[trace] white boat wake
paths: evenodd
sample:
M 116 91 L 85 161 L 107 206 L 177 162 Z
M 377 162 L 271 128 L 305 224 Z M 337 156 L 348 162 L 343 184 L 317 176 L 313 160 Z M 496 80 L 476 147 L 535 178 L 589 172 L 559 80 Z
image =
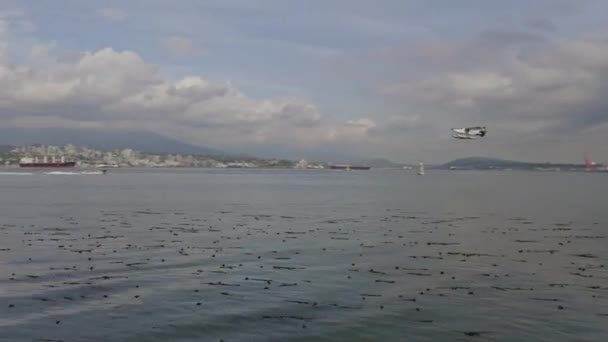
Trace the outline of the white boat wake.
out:
M 33 172 L 21 172 L 17 171 L 13 172 L 8 171 L 6 172 L 0 172 L 0 176 L 3 175 L 27 176 L 40 175 L 101 175 L 106 174 L 106 171 L 91 170 L 93 171 L 55 171 Z
M 0 175 L 34 175 L 34 173 L 24 172 L 0 172 Z
M 49 175 L 101 175 L 104 173 L 101 171 L 89 171 L 75 172 L 55 171 L 52 171 L 48 172 L 44 172 L 44 174 Z

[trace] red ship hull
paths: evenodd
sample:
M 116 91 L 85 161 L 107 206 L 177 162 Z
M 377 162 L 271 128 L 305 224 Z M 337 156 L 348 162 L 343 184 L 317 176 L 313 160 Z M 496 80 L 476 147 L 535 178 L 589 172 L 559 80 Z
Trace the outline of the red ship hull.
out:
M 70 168 L 75 167 L 76 163 L 77 162 L 51 163 L 53 162 L 49 163 L 19 163 L 20 167 L 25 168 Z

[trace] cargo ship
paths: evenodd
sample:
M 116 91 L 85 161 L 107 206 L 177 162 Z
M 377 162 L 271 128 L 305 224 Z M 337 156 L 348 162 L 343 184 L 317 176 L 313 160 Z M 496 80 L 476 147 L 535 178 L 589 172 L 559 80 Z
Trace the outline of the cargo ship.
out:
M 56 161 L 54 157 L 49 162 L 45 156 L 42 161 L 39 161 L 37 157 L 35 158 L 23 158 L 18 165 L 22 168 L 72 168 L 76 166 L 76 162 L 72 161 L 66 161 L 63 156 L 60 161 Z
M 333 164 L 335 165 L 329 165 L 330 169 L 335 170 L 347 170 L 345 171 L 354 170 L 368 170 L 372 167 L 366 166 L 362 166 L 342 165 L 337 165 Z
M 592 172 L 596 173 L 599 172 L 604 173 L 608 173 L 608 166 L 604 166 L 595 162 L 591 161 L 586 154 L 584 158 L 585 162 L 585 167 L 584 171 L 587 172 Z

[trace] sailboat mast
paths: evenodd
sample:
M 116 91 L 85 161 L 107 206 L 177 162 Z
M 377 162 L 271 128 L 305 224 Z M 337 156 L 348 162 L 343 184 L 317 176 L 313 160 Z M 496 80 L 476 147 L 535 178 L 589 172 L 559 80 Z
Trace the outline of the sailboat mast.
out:
M 416 174 L 420 175 L 424 175 L 425 171 L 424 173 L 424 165 L 421 161 L 419 164 L 418 171 L 418 173 Z

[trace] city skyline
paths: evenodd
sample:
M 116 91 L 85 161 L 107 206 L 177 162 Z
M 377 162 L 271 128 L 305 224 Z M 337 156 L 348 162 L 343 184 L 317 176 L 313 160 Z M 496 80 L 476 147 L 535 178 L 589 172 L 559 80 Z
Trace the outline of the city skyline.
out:
M 54 2 L 0 0 L 0 128 L 21 128 L 151 132 L 194 145 L 263 156 L 346 155 L 362 159 L 379 156 L 399 161 L 443 162 L 472 155 L 499 156 L 506 159 L 575 162 L 587 154 L 599 160 L 608 160 L 604 147 L 608 130 L 608 106 L 605 96 L 608 61 L 608 39 L 604 17 L 608 4 L 599 0 L 579 2 L 556 0 L 493 2 L 474 0 L 458 1 L 327 1 L 287 2 L 276 0 L 252 1 L 184 1 L 175 4 L 154 0 L 143 2 L 58 1 Z M 451 139 L 450 127 L 488 126 L 488 136 L 474 142 L 456 142 Z
M 245 168 L 268 167 L 292 167 L 297 164 L 291 160 L 271 159 L 266 159 L 242 156 L 200 155 L 173 153 L 156 153 L 144 152 L 128 148 L 108 150 L 101 150 L 84 146 L 77 146 L 73 144 L 69 144 L 62 146 L 37 144 L 25 146 L 6 146 L 0 156 L 0 163 L 6 166 L 17 166 L 21 163 L 38 163 L 74 161 L 80 166 L 91 167 L 205 167 L 227 168 L 234 167 Z M 314 162 L 311 166 L 315 166 Z
M 169 168 L 176 167 L 229 168 L 283 168 L 306 169 L 326 169 L 345 166 L 386 169 L 405 169 L 410 170 L 417 166 L 425 163 L 410 163 L 396 162 L 382 158 L 353 161 L 344 160 L 329 162 L 325 161 L 290 158 L 263 158 L 252 156 L 217 154 L 157 153 L 140 151 L 132 148 L 99 149 L 71 144 L 60 146 L 40 144 L 18 146 L 0 145 L 0 165 L 7 167 L 17 167 L 21 164 L 38 163 L 73 163 L 77 166 L 86 168 L 137 167 L 154 167 Z M 584 163 L 563 163 L 547 161 L 521 161 L 479 156 L 452 159 L 448 162 L 426 165 L 436 169 L 465 170 L 512 170 L 557 171 L 593 171 L 608 172 L 608 167 L 605 163 L 597 162 L 585 156 Z

